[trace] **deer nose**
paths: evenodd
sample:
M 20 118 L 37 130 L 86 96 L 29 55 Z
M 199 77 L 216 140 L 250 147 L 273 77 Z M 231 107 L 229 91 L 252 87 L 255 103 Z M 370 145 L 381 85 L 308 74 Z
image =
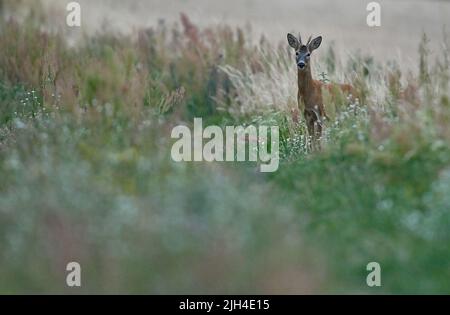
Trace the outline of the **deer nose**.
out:
M 298 62 L 298 67 L 302 69 L 305 67 L 305 63 L 303 61 L 299 61 L 301 62 Z

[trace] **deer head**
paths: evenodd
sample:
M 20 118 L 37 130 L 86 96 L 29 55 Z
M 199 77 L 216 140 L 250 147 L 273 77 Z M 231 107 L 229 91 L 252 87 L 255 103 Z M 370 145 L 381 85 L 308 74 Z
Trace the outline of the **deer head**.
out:
M 287 39 L 290 46 L 295 49 L 296 57 L 296 63 L 299 70 L 303 70 L 308 68 L 310 57 L 312 52 L 319 47 L 322 41 L 322 37 L 320 35 L 312 40 L 310 36 L 305 46 L 304 43 L 303 45 L 300 34 L 298 40 L 293 34 L 287 33 Z

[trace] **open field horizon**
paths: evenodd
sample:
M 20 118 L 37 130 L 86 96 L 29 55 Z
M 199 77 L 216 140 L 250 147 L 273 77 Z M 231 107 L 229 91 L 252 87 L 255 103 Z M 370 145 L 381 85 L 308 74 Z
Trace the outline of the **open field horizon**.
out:
M 85 11 L 83 15 L 83 30 L 91 34 L 102 29 L 133 34 L 135 30 L 144 27 L 156 26 L 161 19 L 170 24 L 179 21 L 180 14 L 184 13 L 197 25 L 204 27 L 222 24 L 251 30 L 252 40 L 258 42 L 261 34 L 274 43 L 284 42 L 287 32 L 301 32 L 305 38 L 310 35 L 322 35 L 324 39 L 324 46 L 333 45 L 337 52 L 347 55 L 356 50 L 375 57 L 380 63 L 386 58 L 396 59 L 402 67 L 412 70 L 417 70 L 415 63 L 418 57 L 417 48 L 423 32 L 429 37 L 431 53 L 435 53 L 442 48 L 442 36 L 444 27 L 449 28 L 450 1 L 399 0 L 387 0 L 377 1 L 382 5 L 381 19 L 382 27 L 369 27 L 366 23 L 366 6 L 369 1 L 351 0 L 342 1 L 324 0 L 309 1 L 287 0 L 274 1 L 268 0 L 231 0 L 227 1 L 195 0 L 175 1 L 153 0 L 135 0 L 128 2 L 112 0 L 101 0 L 95 1 L 81 0 L 80 3 Z M 50 20 L 56 23 L 62 23 L 55 12 L 65 11 L 64 1 L 55 0 L 42 0 L 49 12 L 54 12 Z

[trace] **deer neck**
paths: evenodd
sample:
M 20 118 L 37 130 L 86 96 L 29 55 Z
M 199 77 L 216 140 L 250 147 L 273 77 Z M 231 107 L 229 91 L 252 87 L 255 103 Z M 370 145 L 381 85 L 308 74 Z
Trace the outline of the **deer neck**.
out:
M 312 91 L 313 80 L 311 70 L 311 65 L 309 64 L 306 69 L 302 70 L 298 69 L 298 86 L 300 95 L 304 96 Z

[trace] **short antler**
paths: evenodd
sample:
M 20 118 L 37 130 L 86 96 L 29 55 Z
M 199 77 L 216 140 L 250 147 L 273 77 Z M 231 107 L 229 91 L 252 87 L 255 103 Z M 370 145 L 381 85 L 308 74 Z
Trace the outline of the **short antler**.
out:
M 301 46 L 303 45 L 301 37 L 301 34 L 299 33 L 298 37 L 300 45 Z M 307 47 L 310 43 L 312 38 L 312 35 L 310 35 L 306 44 Z

